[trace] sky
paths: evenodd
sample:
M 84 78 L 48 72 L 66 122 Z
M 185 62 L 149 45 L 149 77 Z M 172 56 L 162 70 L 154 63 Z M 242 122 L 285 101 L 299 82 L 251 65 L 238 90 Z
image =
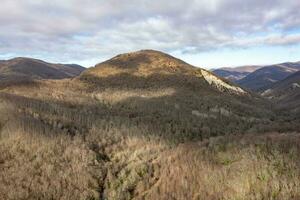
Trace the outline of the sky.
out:
M 144 49 L 152 49 L 166 52 L 196 66 L 210 69 L 214 68 L 231 66 L 272 64 L 289 61 L 300 61 L 300 0 L 171 0 L 50 0 L 1 0 L 0 13 L 0 59 L 9 59 L 15 57 L 32 57 L 42 59 L 49 62 L 74 63 L 89 67 L 119 54 Z

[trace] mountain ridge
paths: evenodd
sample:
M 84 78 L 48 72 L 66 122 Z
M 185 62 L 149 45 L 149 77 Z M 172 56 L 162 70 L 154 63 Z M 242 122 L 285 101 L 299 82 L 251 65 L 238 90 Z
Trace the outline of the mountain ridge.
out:
M 215 74 L 233 82 L 235 82 L 245 77 L 252 72 L 264 66 L 252 65 L 246 65 L 248 66 L 230 67 L 225 67 L 214 69 L 211 71 Z
M 249 74 L 244 78 L 237 81 L 236 83 L 241 86 L 255 91 L 262 91 L 267 89 L 270 87 L 276 82 L 284 79 L 295 72 L 299 71 L 300 69 L 300 63 L 298 62 L 293 63 L 291 62 L 287 62 L 285 63 L 281 63 L 279 64 L 266 66 L 255 71 Z
M 19 57 L 8 60 L 4 60 L 0 62 L 0 82 L 8 84 L 20 82 L 37 80 L 42 79 L 56 79 L 71 78 L 76 76 L 80 74 L 85 68 L 79 65 L 73 64 L 55 64 L 46 62 L 42 60 L 32 58 L 22 57 Z
M 292 111 L 293 112 L 300 112 L 300 108 L 299 110 L 300 104 L 300 71 L 294 73 L 286 78 L 282 80 L 277 82 L 268 89 L 263 92 L 262 91 L 262 96 L 266 97 L 273 100 L 274 101 L 278 104 L 279 104 L 282 109 L 286 108 Z

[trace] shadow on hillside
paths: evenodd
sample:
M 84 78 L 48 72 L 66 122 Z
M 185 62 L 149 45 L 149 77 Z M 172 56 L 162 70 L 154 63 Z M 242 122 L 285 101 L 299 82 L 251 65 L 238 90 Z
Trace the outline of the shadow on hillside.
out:
M 75 81 L 77 81 L 85 83 L 86 89 L 85 91 L 89 92 L 94 93 L 100 92 L 108 90 L 117 91 L 127 91 L 136 90 L 141 92 L 155 90 L 160 89 L 173 88 L 176 92 L 172 95 L 176 97 L 181 97 L 181 101 L 183 99 L 189 98 L 189 95 L 200 98 L 211 98 L 214 102 L 216 98 L 217 100 L 226 102 L 229 101 L 229 106 L 232 102 L 232 104 L 238 104 L 241 106 L 245 106 L 258 107 L 261 109 L 268 107 L 267 109 L 270 109 L 270 102 L 255 95 L 250 98 L 248 96 L 232 94 L 229 90 L 222 92 L 218 91 L 214 86 L 210 86 L 203 78 L 192 75 L 182 74 L 181 72 L 169 74 L 155 73 L 147 76 L 141 76 L 133 75 L 129 73 L 120 73 L 120 74 L 103 77 L 95 76 L 91 74 L 86 74 L 77 78 Z M 247 110 L 242 111 L 247 113 Z
M 272 116 L 272 112 L 268 108 L 261 100 L 257 100 L 225 93 L 220 93 L 216 90 L 208 85 L 204 80 L 193 76 L 174 74 L 155 74 L 145 77 L 134 76 L 128 73 L 124 73 L 116 76 L 99 77 L 88 75 L 72 81 L 80 81 L 87 85 L 86 92 L 90 94 L 97 94 L 103 91 L 114 93 L 116 91 L 120 91 L 126 93 L 128 91 L 135 91 L 135 95 L 131 96 L 127 96 L 120 101 L 112 102 L 99 98 L 86 104 L 81 102 L 73 103 L 77 101 L 73 99 L 71 104 L 68 100 L 68 96 L 61 100 L 54 99 L 50 100 L 44 100 L 1 93 L 1 99 L 5 99 L 28 114 L 37 116 L 35 119 L 52 126 L 58 127 L 73 135 L 79 132 L 83 134 L 94 126 L 107 130 L 111 128 L 116 128 L 130 135 L 139 136 L 150 138 L 157 138 L 169 142 L 178 142 L 203 139 L 208 137 L 233 133 L 243 133 L 248 130 L 267 123 Z M 172 89 L 172 93 L 164 93 L 154 96 L 143 95 L 149 91 L 158 92 L 168 88 Z M 68 88 L 61 88 L 60 89 L 65 90 Z
M 189 89 L 195 91 L 199 90 L 200 91 L 208 91 L 211 93 L 216 92 L 215 90 L 209 87 L 206 81 L 195 76 L 184 75 L 180 73 L 168 74 L 154 73 L 150 75 L 146 76 L 136 76 L 129 73 L 122 73 L 115 75 L 108 76 L 104 77 L 96 76 L 89 74 L 85 74 L 76 79 L 87 84 L 87 91 L 93 91 L 107 89 L 124 89 L 128 90 L 137 89 L 151 89 L 172 87 Z

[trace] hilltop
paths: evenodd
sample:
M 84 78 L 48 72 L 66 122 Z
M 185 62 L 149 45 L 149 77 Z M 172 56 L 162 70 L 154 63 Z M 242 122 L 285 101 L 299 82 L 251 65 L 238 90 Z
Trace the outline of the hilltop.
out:
M 203 69 L 188 64 L 183 61 L 161 52 L 152 50 L 141 50 L 141 51 L 119 55 L 109 60 L 99 64 L 92 68 L 85 71 L 80 75 L 79 79 L 90 83 L 97 82 L 97 87 L 105 86 L 106 87 L 126 87 L 139 88 L 176 87 L 192 87 L 195 89 L 196 86 L 200 90 L 206 90 L 210 92 L 218 91 L 237 94 L 238 95 L 243 95 L 248 94 L 244 90 L 222 79 Z

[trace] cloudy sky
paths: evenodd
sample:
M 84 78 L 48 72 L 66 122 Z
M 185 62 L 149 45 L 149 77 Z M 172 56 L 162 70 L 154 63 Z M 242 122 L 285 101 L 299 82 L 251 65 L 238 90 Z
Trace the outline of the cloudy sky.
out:
M 154 49 L 164 51 L 195 65 L 208 68 L 252 64 L 268 64 L 286 61 L 300 61 L 300 0 L 175 0 L 38 0 L 1 0 L 0 13 L 0 59 L 6 59 L 18 56 L 34 57 L 53 62 L 78 63 L 87 67 L 121 53 L 143 49 Z

